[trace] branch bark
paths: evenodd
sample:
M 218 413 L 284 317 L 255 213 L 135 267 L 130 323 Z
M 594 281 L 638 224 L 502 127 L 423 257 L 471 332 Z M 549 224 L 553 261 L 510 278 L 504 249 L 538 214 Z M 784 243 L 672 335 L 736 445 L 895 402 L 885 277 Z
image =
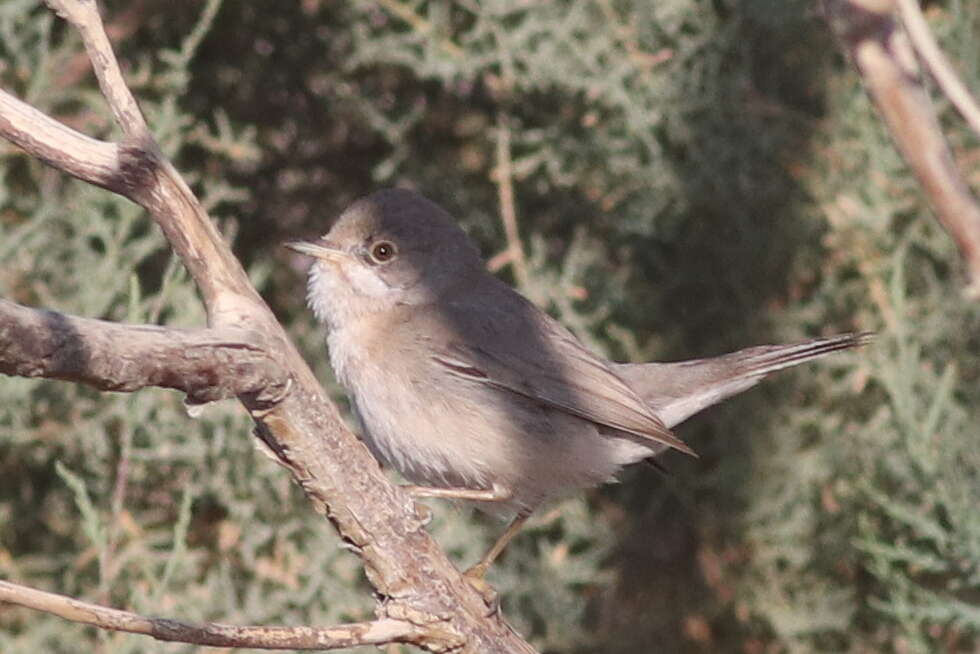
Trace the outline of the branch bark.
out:
M 364 562 L 366 573 L 381 599 L 379 618 L 406 621 L 422 629 L 460 639 L 462 652 L 534 652 L 497 613 L 490 612 L 482 595 L 467 582 L 424 530 L 424 520 L 416 513 L 413 501 L 389 482 L 367 450 L 352 433 L 265 303 L 183 179 L 160 152 L 135 106 L 104 33 L 94 0 L 52 0 L 48 3 L 79 30 L 110 108 L 125 135 L 121 144 L 94 142 L 4 94 L 0 99 L 0 134 L 54 167 L 128 197 L 145 208 L 182 259 L 201 291 L 210 327 L 247 329 L 266 352 L 284 368 L 293 384 L 271 405 L 256 398 L 276 393 L 247 394 L 238 396 L 256 422 L 256 432 L 302 487 L 318 512 L 325 514 Z M 432 651 L 442 651 L 446 641 L 424 639 L 417 644 Z
M 884 119 L 897 146 L 918 180 L 938 219 L 956 242 L 969 276 L 967 294 L 974 299 L 980 298 L 980 207 L 955 163 L 944 137 L 927 93 L 921 83 L 915 55 L 904 32 L 894 17 L 894 6 L 890 0 L 823 0 L 824 13 L 842 45 L 849 54 L 861 76 L 866 89 Z
M 102 629 L 147 635 L 162 641 L 187 643 L 215 647 L 305 650 L 331 650 L 358 646 L 403 643 L 421 645 L 428 643 L 441 643 L 441 651 L 447 651 L 459 645 L 458 639 L 436 630 L 422 628 L 407 621 L 387 618 L 369 622 L 343 624 L 325 628 L 274 626 L 239 626 L 216 623 L 193 624 L 169 619 L 148 617 L 99 605 L 5 581 L 0 581 L 0 600 L 28 608 L 56 615 L 70 621 L 91 625 Z
M 151 386 L 182 390 L 191 402 L 202 403 L 240 396 L 254 397 L 256 401 L 271 402 L 287 390 L 288 374 L 268 353 L 254 334 L 242 329 L 180 329 L 143 325 L 130 325 L 70 316 L 47 310 L 31 309 L 0 299 L 0 373 L 17 376 L 50 378 L 83 383 L 105 391 L 131 392 Z
M 0 134 L 12 143 L 49 165 L 83 181 L 124 195 L 125 181 L 123 177 L 119 148 L 116 144 L 96 140 L 78 132 L 47 116 L 41 112 L 0 89 Z
M 96 74 L 103 96 L 105 97 L 116 122 L 129 138 L 138 138 L 149 133 L 148 127 L 135 99 L 125 81 L 117 62 L 100 16 L 96 0 L 45 0 L 46 4 L 62 18 L 71 24 L 81 35 L 86 52 Z

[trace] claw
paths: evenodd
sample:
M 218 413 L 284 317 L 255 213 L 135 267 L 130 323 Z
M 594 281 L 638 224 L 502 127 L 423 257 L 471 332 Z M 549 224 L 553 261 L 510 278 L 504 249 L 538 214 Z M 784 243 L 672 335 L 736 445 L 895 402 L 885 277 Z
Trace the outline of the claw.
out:
M 484 576 L 487 570 L 487 566 L 481 563 L 470 568 L 462 574 L 469 583 L 482 597 L 488 609 L 486 616 L 487 618 L 499 613 L 500 608 L 499 595 L 495 589 L 485 580 Z

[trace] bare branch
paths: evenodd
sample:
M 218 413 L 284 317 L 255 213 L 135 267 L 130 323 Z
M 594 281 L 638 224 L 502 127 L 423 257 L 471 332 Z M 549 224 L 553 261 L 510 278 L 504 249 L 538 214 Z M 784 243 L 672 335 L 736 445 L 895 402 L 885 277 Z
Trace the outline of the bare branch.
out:
M 980 106 L 957 74 L 952 64 L 939 47 L 920 9 L 918 0 L 896 0 L 903 23 L 915 49 L 944 94 L 947 96 L 976 134 L 980 135 Z
M 893 139 L 921 185 L 938 219 L 955 240 L 967 269 L 969 280 L 967 294 L 974 298 L 980 297 L 980 207 L 956 166 L 926 92 L 920 82 L 914 54 L 906 36 L 894 19 L 891 2 L 879 0 L 823 0 L 823 7 L 832 27 L 850 55 L 863 79 L 865 87 L 889 127 Z
M 82 180 L 107 189 L 129 198 L 148 209 L 186 265 L 201 289 L 212 324 L 239 324 L 257 306 L 265 307 L 251 286 L 244 271 L 231 253 L 193 194 L 169 162 L 164 159 L 151 139 L 127 141 L 120 145 L 98 141 L 73 130 L 5 92 L 0 91 L 0 135 L 52 166 Z M 241 296 L 249 296 L 250 307 L 242 307 Z M 210 262 L 222 259 L 225 265 L 213 266 Z
M 81 36 L 103 94 L 125 138 L 120 150 L 120 162 L 116 169 L 131 183 L 121 187 L 107 187 L 128 197 L 148 210 L 182 259 L 201 290 L 211 325 L 239 325 L 251 312 L 268 310 L 249 282 L 243 269 L 227 247 L 195 196 L 155 143 L 140 110 L 125 81 L 104 29 L 95 0 L 46 0 L 48 5 L 77 29 Z M 264 319 L 275 321 L 270 312 Z M 223 265 L 213 266 L 219 259 Z
M 0 373 L 17 376 L 51 378 L 84 383 L 101 390 L 129 392 L 152 386 L 183 390 L 193 402 L 205 402 L 240 396 L 260 396 L 268 401 L 285 391 L 288 373 L 263 347 L 257 334 L 241 329 L 181 329 L 142 325 L 130 325 L 70 316 L 52 311 L 32 309 L 0 299 Z
M 321 628 L 301 626 L 238 626 L 215 623 L 190 624 L 170 619 L 146 617 L 135 613 L 102 606 L 0 580 L 0 600 L 58 616 L 65 619 L 110 630 L 147 635 L 162 641 L 187 643 L 216 647 L 307 650 L 328 650 L 360 646 L 399 643 L 437 645 L 432 649 L 444 651 L 460 646 L 459 639 L 433 629 L 420 627 L 408 621 L 386 618 L 370 622 L 353 623 Z
M 45 0 L 46 4 L 76 29 L 81 36 L 104 97 L 109 105 L 116 121 L 128 138 L 141 140 L 150 132 L 136 101 L 125 82 L 105 31 L 95 0 Z
M 29 154 L 70 175 L 87 182 L 119 193 L 124 194 L 124 186 L 122 180 L 119 149 L 117 145 L 96 140 L 78 132 L 47 116 L 33 107 L 0 90 L 0 135 L 20 147 Z
M 384 602 L 380 608 L 384 617 L 420 625 L 430 633 L 452 632 L 463 640 L 461 652 L 534 652 L 497 613 L 489 614 L 485 599 L 459 572 L 429 536 L 411 498 L 391 485 L 372 456 L 343 422 L 338 411 L 258 293 L 187 185 L 147 134 L 139 135 L 131 109 L 112 87 L 106 91 L 113 110 L 128 135 L 119 147 L 120 166 L 134 182 L 124 190 L 114 189 L 146 207 L 188 269 L 201 291 L 211 327 L 236 327 L 253 331 L 289 374 L 293 383 L 286 394 L 270 406 L 246 395 L 240 397 L 257 424 L 256 433 L 292 474 L 319 512 L 329 517 L 349 546 L 361 556 L 367 576 Z M 95 62 L 114 60 L 107 41 L 82 35 Z M 94 0 L 51 0 L 69 17 L 76 3 L 94 7 Z M 417 644 L 432 651 L 445 650 L 445 640 L 424 638 Z M 113 62 L 101 83 L 110 87 L 123 82 L 111 78 L 119 70 Z M 57 156 L 45 159 L 62 170 Z M 87 11 L 86 19 L 98 20 L 97 12 Z M 0 126 L 4 118 L 4 107 L 0 105 Z

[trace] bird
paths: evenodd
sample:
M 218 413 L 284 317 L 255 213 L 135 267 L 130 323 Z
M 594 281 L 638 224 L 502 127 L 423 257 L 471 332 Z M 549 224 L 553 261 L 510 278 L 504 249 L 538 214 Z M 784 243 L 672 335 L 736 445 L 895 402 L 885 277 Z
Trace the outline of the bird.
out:
M 546 501 L 613 480 L 621 469 L 673 449 L 696 457 L 695 451 L 673 433 L 672 428 L 701 410 L 748 389 L 773 372 L 870 342 L 872 333 L 849 333 L 790 344 L 751 347 L 721 356 L 676 362 L 615 363 L 591 351 L 570 331 L 488 270 L 475 244 L 444 209 L 411 189 L 382 189 L 352 203 L 322 238 L 286 243 L 290 249 L 314 258 L 308 274 L 307 301 L 317 320 L 324 326 L 331 365 L 361 424 L 363 441 L 381 462 L 397 470 L 409 483 L 406 488 L 414 497 L 465 500 L 490 513 L 514 519 L 482 559 L 465 573 L 480 580 L 532 513 Z

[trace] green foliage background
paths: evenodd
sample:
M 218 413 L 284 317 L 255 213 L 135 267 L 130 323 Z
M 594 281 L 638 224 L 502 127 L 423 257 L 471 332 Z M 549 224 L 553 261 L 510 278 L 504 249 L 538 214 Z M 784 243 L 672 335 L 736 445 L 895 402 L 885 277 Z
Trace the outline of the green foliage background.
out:
M 533 276 L 523 290 L 600 351 L 626 360 L 688 358 L 755 344 L 856 329 L 881 331 L 875 346 L 799 370 L 691 421 L 680 433 L 703 454 L 699 461 L 665 458 L 670 476 L 628 470 L 623 483 L 583 494 L 540 514 L 492 573 L 506 613 L 537 646 L 548 652 L 972 652 L 980 648 L 980 310 L 960 297 L 961 274 L 951 242 L 938 228 L 856 79 L 809 2 L 798 0 L 564 0 L 542 3 L 495 0 L 257 3 L 113 2 L 104 5 L 127 75 L 160 142 L 195 188 L 325 382 L 331 383 L 322 343 L 303 307 L 303 262 L 274 246 L 289 237 L 319 233 L 350 200 L 380 186 L 412 185 L 452 210 L 491 256 L 505 247 L 493 174 L 498 129 L 511 130 L 518 217 Z M 0 577 L 154 615 L 238 623 L 326 624 L 370 618 L 373 601 L 358 564 L 282 472 L 256 450 L 243 412 L 230 402 L 191 420 L 174 393 L 102 394 L 69 384 L 0 377 Z M 193 286 L 147 218 L 131 204 L 63 176 L 0 144 L 0 296 L 22 303 L 112 320 L 198 326 L 204 319 Z M 114 133 L 75 36 L 36 1 L 7 0 L 0 5 L 0 82 L 4 88 L 95 137 Z M 0 606 L 0 651 L 179 652 L 193 648 L 100 632 L 20 609 Z M 980 91 L 980 4 L 947 0 L 928 5 L 930 23 L 972 89 Z M 453 507 L 437 506 L 432 532 L 462 566 L 476 559 L 501 526 Z M 980 188 L 980 143 L 941 100 L 938 105 L 959 163 L 975 189 Z

